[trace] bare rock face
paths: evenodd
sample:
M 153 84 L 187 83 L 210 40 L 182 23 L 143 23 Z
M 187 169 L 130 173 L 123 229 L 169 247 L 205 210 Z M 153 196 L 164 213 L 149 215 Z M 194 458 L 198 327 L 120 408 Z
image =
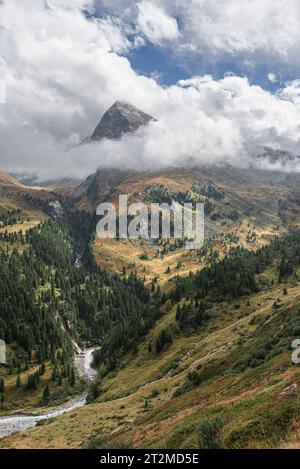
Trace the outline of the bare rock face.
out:
M 155 120 L 151 116 L 141 111 L 133 105 L 123 101 L 116 101 L 111 108 L 106 111 L 91 137 L 91 140 L 100 140 L 104 138 L 111 139 L 119 139 L 126 133 L 135 131 L 139 128 L 148 124 L 151 120 Z

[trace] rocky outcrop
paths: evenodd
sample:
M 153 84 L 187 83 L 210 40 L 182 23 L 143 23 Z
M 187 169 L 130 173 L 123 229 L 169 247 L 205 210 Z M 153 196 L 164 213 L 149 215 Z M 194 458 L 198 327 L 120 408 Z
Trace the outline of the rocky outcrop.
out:
M 155 120 L 151 116 L 141 111 L 131 104 L 121 101 L 116 101 L 111 108 L 106 111 L 98 125 L 91 136 L 91 140 L 100 140 L 104 138 L 111 139 L 119 139 L 126 133 L 135 131 L 141 127 L 147 125 L 151 120 Z

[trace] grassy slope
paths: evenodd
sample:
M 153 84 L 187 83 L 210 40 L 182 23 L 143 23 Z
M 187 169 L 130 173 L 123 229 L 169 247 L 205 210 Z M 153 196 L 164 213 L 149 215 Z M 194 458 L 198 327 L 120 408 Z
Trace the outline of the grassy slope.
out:
M 154 352 L 148 353 L 148 344 L 157 334 L 160 329 L 173 320 L 174 311 L 170 311 L 161 319 L 139 347 L 138 355 L 126 357 L 118 371 L 104 379 L 101 386 L 102 392 L 97 402 L 49 422 L 45 438 L 45 428 L 35 428 L 21 435 L 12 436 L 0 442 L 2 447 L 85 447 L 90 445 L 108 447 L 196 447 L 200 424 L 206 419 L 220 414 L 225 423 L 221 433 L 222 442 L 227 447 L 264 447 L 284 445 L 283 436 L 289 437 L 289 432 L 298 425 L 299 405 L 297 394 L 281 396 L 282 391 L 291 384 L 300 384 L 300 369 L 291 363 L 289 348 L 257 367 L 238 372 L 229 371 L 236 360 L 254 346 L 256 341 L 266 333 L 256 318 L 264 318 L 262 323 L 280 327 L 281 315 L 300 303 L 300 288 L 298 283 L 290 282 L 288 295 L 282 295 L 282 285 L 276 285 L 267 291 L 252 295 L 249 306 L 244 299 L 237 310 L 236 301 L 215 306 L 213 317 L 204 329 L 179 336 L 166 351 L 158 355 Z M 188 372 L 196 369 L 200 370 L 201 384 L 192 390 L 176 398 L 172 398 L 175 391 L 185 382 Z M 271 307 L 277 298 L 281 298 L 282 304 L 278 310 Z M 146 399 L 149 404 L 145 410 Z
M 24 220 L 23 223 L 18 223 L 11 226 L 0 227 L 0 233 L 5 233 L 3 232 L 12 233 L 22 231 L 24 235 L 30 228 L 34 228 L 36 226 L 42 221 L 46 219 L 46 215 L 40 210 L 36 208 L 29 205 L 23 200 L 15 195 L 9 197 L 2 195 L 0 198 L 0 213 L 5 213 L 9 210 L 19 208 L 23 211 L 21 215 Z M 8 243 L 0 241 L 0 247 L 4 249 L 8 247 L 10 251 L 16 249 L 21 252 L 26 246 L 19 243 Z
M 291 364 L 289 347 L 278 356 L 255 368 L 248 368 L 241 372 L 229 372 L 235 362 L 255 345 L 256 339 L 266 334 L 259 324 L 259 317 L 266 324 L 274 322 L 281 328 L 280 315 L 300 303 L 300 286 L 289 281 L 288 296 L 282 296 L 282 286 L 276 284 L 267 291 L 252 295 L 249 306 L 245 300 L 215 305 L 213 317 L 204 329 L 178 336 L 167 350 L 158 355 L 154 352 L 148 353 L 148 342 L 153 341 L 160 329 L 172 322 L 175 314 L 173 310 L 165 314 L 141 344 L 137 355 L 126 357 L 118 371 L 105 378 L 101 384 L 102 393 L 97 402 L 48 423 L 47 427 L 36 428 L 10 437 L 1 442 L 2 447 L 86 447 L 90 445 L 108 447 L 196 447 L 200 423 L 215 415 L 222 415 L 225 422 L 221 432 L 223 444 L 230 447 L 249 446 L 274 446 L 283 445 L 282 436 L 289 438 L 288 429 L 297 428 L 298 400 L 294 395 L 283 397 L 279 394 L 291 383 L 300 383 L 299 369 Z M 244 185 L 242 190 L 239 179 L 237 185 L 229 183 L 225 177 L 219 184 L 242 215 L 251 200 L 255 207 L 255 215 L 221 229 L 217 222 L 217 228 L 224 233 L 213 247 L 223 255 L 229 247 L 229 242 L 225 238 L 228 233 L 238 234 L 241 243 L 253 250 L 285 231 L 278 214 L 277 199 L 287 197 L 287 187 L 279 187 Z M 184 262 L 180 274 L 184 275 L 190 270 L 199 269 L 207 260 L 178 251 L 168 253 L 162 261 L 151 257 L 151 247 L 131 242 L 104 242 L 96 240 L 95 251 L 98 261 L 113 272 L 121 272 L 123 267 L 135 263 L 134 268 L 149 281 L 156 275 L 163 286 L 176 273 L 175 268 L 178 258 Z M 192 172 L 180 176 L 175 172 L 163 177 L 130 177 L 125 182 L 121 181 L 112 196 L 114 200 L 119 193 L 129 192 L 133 195 L 143 190 L 146 185 L 159 182 L 174 189 L 183 190 L 190 186 Z M 177 398 L 172 398 L 173 394 L 186 380 L 188 372 L 198 368 L 201 375 L 201 385 Z M 249 243 L 246 239 L 247 232 L 254 229 L 257 235 L 255 243 Z M 90 207 L 90 200 L 82 195 L 77 207 Z M 275 310 L 272 306 L 278 296 L 283 300 L 280 310 Z M 149 260 L 141 261 L 139 256 L 146 250 L 149 254 Z M 300 209 L 292 203 L 291 211 L 295 217 Z M 169 264 L 171 268 L 171 276 L 164 272 Z M 104 191 L 110 191 L 106 183 Z M 258 318 L 253 324 L 253 317 Z
M 161 285 L 165 285 L 177 276 L 185 276 L 202 268 L 208 261 L 208 255 L 201 256 L 193 251 L 188 251 L 183 247 L 174 251 L 170 250 L 165 254 L 163 258 L 157 257 L 157 251 L 161 247 L 157 247 L 146 241 L 140 240 L 104 240 L 96 238 L 94 242 L 94 250 L 97 262 L 101 267 L 106 269 L 111 273 L 117 273 L 122 274 L 124 266 L 127 274 L 136 270 L 141 278 L 145 278 L 148 284 L 155 276 Z M 265 225 L 259 226 L 250 222 L 246 219 L 241 219 L 237 223 L 233 223 L 226 227 L 222 227 L 222 233 L 217 236 L 215 240 L 210 242 L 211 249 L 218 252 L 221 259 L 232 248 L 242 245 L 246 248 L 250 250 L 256 249 L 268 243 L 269 240 L 284 232 L 284 226 L 278 229 L 273 225 Z M 254 230 L 256 234 L 255 242 L 247 240 L 247 234 Z M 238 241 L 232 241 L 227 237 L 231 235 L 237 236 Z M 148 259 L 142 259 L 141 256 L 146 253 Z M 170 267 L 170 273 L 166 273 L 167 267 Z M 180 268 L 178 268 L 178 262 L 182 262 Z
M 27 230 L 36 226 L 46 218 L 45 214 L 39 209 L 28 202 L 24 196 L 26 194 L 38 199 L 41 198 L 50 198 L 50 194 L 45 191 L 46 188 L 41 189 L 37 187 L 35 188 L 27 187 L 20 183 L 18 181 L 8 174 L 0 171 L 0 214 L 5 213 L 10 210 L 18 209 L 22 210 L 21 216 L 24 220 L 23 223 L 14 224 L 13 226 L 0 227 L 0 232 L 4 232 L 13 233 L 22 230 L 24 235 Z M 13 245 L 9 244 L 10 249 L 16 248 L 20 250 L 21 249 L 21 245 Z M 1 247 L 7 246 L 7 243 L 2 243 Z
M 300 207 L 290 201 L 286 211 L 287 219 L 284 225 L 278 213 L 278 200 L 286 200 L 290 192 L 289 188 L 282 184 L 273 187 L 268 179 L 263 177 L 259 180 L 244 176 L 237 171 L 232 169 L 233 173 L 226 176 L 198 170 L 167 170 L 160 173 L 127 174 L 122 178 L 119 173 L 112 178 L 112 182 L 100 172 L 94 178 L 88 190 L 83 184 L 77 203 L 77 207 L 94 210 L 98 202 L 104 200 L 112 202 L 118 207 L 118 195 L 127 193 L 129 202 L 145 202 L 145 190 L 156 185 L 161 185 L 173 191 L 180 192 L 190 190 L 193 182 L 197 180 L 200 185 L 211 181 L 224 192 L 225 198 L 219 201 L 214 201 L 216 208 L 222 209 L 226 204 L 237 209 L 239 213 L 238 221 L 224 220 L 212 220 L 206 215 L 206 236 L 214 236 L 220 241 L 215 243 L 212 250 L 217 250 L 221 256 L 233 245 L 225 238 L 232 234 L 239 238 L 239 243 L 250 249 L 255 249 L 271 240 L 275 235 L 279 236 L 285 232 L 289 223 L 294 223 L 300 213 Z M 124 266 L 127 272 L 136 270 L 141 277 L 145 276 L 147 282 L 151 281 L 155 276 L 159 278 L 160 283 L 166 283 L 173 277 L 177 275 L 186 275 L 191 271 L 198 270 L 203 264 L 198 255 L 190 254 L 183 248 L 172 252 L 169 250 L 162 260 L 156 257 L 157 251 L 162 248 L 146 241 L 121 241 L 96 239 L 94 243 L 95 253 L 98 263 L 112 273 L 122 273 Z M 247 240 L 247 236 L 253 230 L 257 236 L 255 242 Z M 176 266 L 180 260 L 183 265 L 179 272 Z M 145 252 L 148 256 L 147 261 L 140 258 Z M 171 274 L 165 274 L 168 265 L 171 269 Z M 246 213 L 251 205 L 251 214 Z

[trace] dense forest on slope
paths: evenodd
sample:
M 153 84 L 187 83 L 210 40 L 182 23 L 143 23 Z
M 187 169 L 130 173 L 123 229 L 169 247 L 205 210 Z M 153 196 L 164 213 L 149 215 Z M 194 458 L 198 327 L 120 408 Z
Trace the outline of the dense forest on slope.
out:
M 294 268 L 300 264 L 300 234 L 298 230 L 281 239 L 275 239 L 268 245 L 261 248 L 256 251 L 249 251 L 240 247 L 233 249 L 221 260 L 214 260 L 209 266 L 194 274 L 190 274 L 188 277 L 178 279 L 176 288 L 171 295 L 173 300 L 179 299 L 184 296 L 195 299 L 203 299 L 207 297 L 211 300 L 221 300 L 227 297 L 225 296 L 238 297 L 251 294 L 263 286 L 259 284 L 259 275 L 262 273 L 275 262 L 278 275 L 278 281 L 281 282 L 285 277 L 293 274 Z
M 68 216 L 67 221 L 49 219 L 25 234 L 28 247 L 21 253 L 14 249 L 10 254 L 3 249 L 0 254 L 1 259 L 0 290 L 0 336 L 4 338 L 8 344 L 15 342 L 25 350 L 30 360 L 33 351 L 37 351 L 42 360 L 57 349 L 66 348 L 71 355 L 71 336 L 81 345 L 103 342 L 102 360 L 109 369 L 113 368 L 117 356 L 132 349 L 140 338 L 153 324 L 158 314 L 157 304 L 150 304 L 150 293 L 133 273 L 123 280 L 117 276 L 110 277 L 95 265 L 92 254 L 86 259 L 84 265 L 76 266 L 74 247 L 75 243 L 73 235 L 77 228 L 77 236 L 87 239 L 92 225 L 91 216 L 79 213 Z

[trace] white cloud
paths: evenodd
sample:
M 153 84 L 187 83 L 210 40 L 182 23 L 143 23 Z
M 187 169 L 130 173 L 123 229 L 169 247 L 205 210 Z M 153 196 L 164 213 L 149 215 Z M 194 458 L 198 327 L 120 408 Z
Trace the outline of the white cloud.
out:
M 87 8 L 93 6 L 93 0 L 45 0 L 45 3 L 49 8 L 53 7 L 57 7 L 69 9 L 73 9 L 74 7 L 79 8 Z
M 11 0 L 1 6 L 0 25 L 0 71 L 7 84 L 8 103 L 2 110 L 10 120 L 31 125 L 36 129 L 48 131 L 61 138 L 72 132 L 84 133 L 89 131 L 86 111 L 91 120 L 97 120 L 99 115 L 110 103 L 112 93 L 122 94 L 121 74 L 125 71 L 124 76 L 134 75 L 127 60 L 119 57 L 116 52 L 123 51 L 129 44 L 119 28 L 107 19 L 99 21 L 88 21 L 75 7 L 68 11 L 58 8 L 51 10 L 44 9 L 42 0 L 33 0 L 28 4 L 20 3 L 15 0 Z
M 276 96 L 249 83 L 247 79 L 229 75 L 218 81 L 209 76 L 194 77 L 169 87 L 160 86 L 154 79 L 141 76 L 134 72 L 128 60 L 120 55 L 129 45 L 122 25 L 118 25 L 116 18 L 103 18 L 98 21 L 87 20 L 77 7 L 61 8 L 52 1 L 52 9 L 45 9 L 43 0 L 32 0 L 28 4 L 12 0 L 0 6 L 0 76 L 5 78 L 7 86 L 7 103 L 0 106 L 1 169 L 12 171 L 37 172 L 45 178 L 60 176 L 86 176 L 100 166 L 148 168 L 191 163 L 222 162 L 246 166 L 253 152 L 260 146 L 267 145 L 299 152 L 300 134 L 300 81 L 289 82 Z M 125 99 L 158 119 L 134 135 L 127 135 L 120 141 L 104 141 L 98 144 L 78 146 L 67 151 L 71 144 L 91 134 L 102 114 L 117 99 Z M 300 170 L 295 165 L 285 169 Z
M 5 82 L 4 80 L 0 80 L 0 104 L 4 104 L 6 101 L 6 87 Z
M 278 79 L 277 80 L 277 75 L 275 73 L 271 72 L 268 75 L 268 80 L 272 83 L 274 84 L 277 83 Z
M 279 92 L 279 96 L 283 99 L 287 101 L 292 103 L 297 106 L 300 106 L 300 79 L 298 79 L 293 81 L 286 83 L 285 87 Z
M 176 19 L 169 16 L 160 8 L 154 4 L 148 1 L 144 1 L 140 3 L 139 2 L 138 7 L 139 11 L 137 19 L 138 26 L 141 31 L 147 38 L 151 42 L 158 44 L 163 40 L 167 40 L 171 41 L 178 38 L 179 34 L 178 27 Z
M 173 33 L 176 44 L 171 48 L 184 56 L 188 52 L 196 53 L 209 53 L 217 57 L 224 53 L 232 55 L 239 54 L 249 55 L 246 60 L 252 61 L 251 55 L 258 54 L 283 62 L 292 62 L 299 56 L 300 44 L 300 4 L 298 0 L 179 0 L 172 1 L 166 0 L 131 0 L 126 3 L 126 8 L 121 0 L 94 0 L 95 5 L 99 12 L 106 12 L 139 26 L 141 11 L 144 11 L 145 21 L 149 18 L 148 39 L 157 42 L 157 34 L 159 37 L 160 26 L 152 24 L 161 17 L 157 11 L 164 11 L 163 16 L 174 20 L 179 18 L 179 25 L 174 23 Z M 163 30 L 166 23 L 162 22 L 161 26 Z M 145 27 L 147 31 L 147 22 Z
M 172 2 L 162 2 L 169 6 L 169 12 L 177 11 L 182 16 L 183 28 L 185 39 L 202 48 L 206 47 L 216 53 L 221 51 L 230 53 L 264 51 L 268 53 L 274 53 L 286 56 L 295 46 L 299 45 L 300 37 L 299 27 L 300 9 L 298 0 L 240 0 L 192 0 L 188 1 L 178 0 L 172 8 Z
M 255 66 L 255 62 L 253 60 L 245 59 L 244 59 L 242 63 L 243 67 L 247 69 L 253 69 Z

